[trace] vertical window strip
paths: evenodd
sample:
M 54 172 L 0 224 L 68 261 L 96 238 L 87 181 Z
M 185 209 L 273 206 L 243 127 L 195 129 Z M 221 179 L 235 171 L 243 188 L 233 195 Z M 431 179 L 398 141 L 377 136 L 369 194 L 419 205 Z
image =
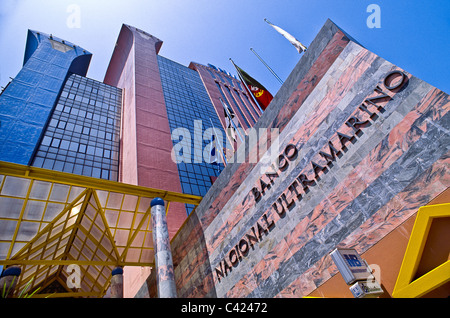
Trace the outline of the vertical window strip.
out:
M 229 88 L 229 87 L 226 86 L 227 91 L 235 105 L 235 109 L 236 108 L 243 119 L 247 127 L 250 128 L 251 126 L 248 121 L 246 117 L 237 103 Z
M 227 98 L 226 98 L 221 86 L 218 82 L 215 82 L 218 88 L 220 93 L 221 93 L 223 100 L 226 105 L 231 108 L 231 106 L 230 106 Z M 238 116 L 238 120 L 239 126 L 243 127 L 242 126 L 242 123 L 241 125 L 240 120 Z
M 237 90 L 233 90 L 235 94 L 236 95 L 237 95 L 241 104 L 243 109 L 245 110 L 248 115 L 248 116 L 251 120 L 253 124 L 253 126 L 256 122 L 258 117 L 249 110 L 246 105 L 243 101 L 238 91 Z
M 257 107 L 253 101 L 251 101 L 247 95 L 248 94 L 243 94 L 249 105 L 251 105 L 251 106 L 258 115 L 259 113 L 259 116 L 261 116 L 261 112 L 258 107 Z

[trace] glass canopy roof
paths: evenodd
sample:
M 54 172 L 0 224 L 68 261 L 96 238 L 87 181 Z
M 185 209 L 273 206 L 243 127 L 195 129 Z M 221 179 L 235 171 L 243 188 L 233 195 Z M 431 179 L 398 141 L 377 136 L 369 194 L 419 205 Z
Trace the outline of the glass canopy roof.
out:
M 154 266 L 154 257 L 150 208 L 150 201 L 157 196 L 166 200 L 166 214 L 171 201 L 199 205 L 201 197 L 147 188 L 26 166 L 0 162 L 0 265 L 19 265 L 22 270 L 15 289 L 17 294 L 26 287 L 28 291 L 41 290 L 33 296 L 47 296 L 46 291 L 56 284 L 65 289 L 66 293 L 50 294 L 57 297 L 71 296 L 98 297 L 104 296 L 109 286 L 112 269 L 118 266 Z M 72 289 L 67 285 L 68 279 L 72 279 L 73 265 L 79 266 L 81 276 L 80 288 Z

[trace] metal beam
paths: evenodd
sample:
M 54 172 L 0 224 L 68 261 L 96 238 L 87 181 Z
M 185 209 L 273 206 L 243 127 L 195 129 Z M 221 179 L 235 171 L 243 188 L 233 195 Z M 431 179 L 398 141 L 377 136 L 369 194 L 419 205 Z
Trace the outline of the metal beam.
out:
M 100 215 L 102 221 L 105 228 L 105 234 L 111 245 L 116 259 L 119 259 L 120 257 L 118 250 L 113 237 L 109 226 L 105 216 L 104 213 L 104 209 L 102 209 L 100 201 L 95 191 L 93 191 L 93 197 L 97 205 L 97 214 L 95 218 L 93 220 L 94 223 L 97 216 L 98 215 Z M 108 256 L 108 252 L 102 251 Z M 99 243 L 99 247 L 101 247 L 102 246 L 100 242 Z
M 149 206 L 146 212 L 140 221 L 137 227 L 132 234 L 131 229 L 130 231 L 130 235 L 127 241 L 126 246 L 122 253 L 121 258 L 122 262 L 125 259 L 129 248 L 130 248 L 132 243 L 137 235 L 141 230 L 142 226 L 148 219 L 147 219 L 150 215 L 151 211 L 151 207 Z M 144 237 L 144 241 L 145 243 L 145 239 Z
M 56 223 L 81 200 L 85 194 L 91 190 L 86 189 L 79 194 L 75 200 L 74 200 L 65 208 L 51 221 L 39 232 L 34 236 L 32 240 L 27 243 L 22 249 L 15 254 L 15 257 L 19 257 L 24 258 L 32 254 L 48 244 L 53 240 L 58 239 L 68 231 L 76 227 L 73 225 L 67 228 L 58 235 L 54 236 L 50 240 L 46 240 L 38 245 L 33 247 L 33 244 L 43 235 L 51 231 Z M 29 250 L 32 246 L 33 248 Z
M 25 211 L 29 196 L 30 193 L 34 182 L 34 180 L 31 180 L 27 190 L 27 192 L 24 203 L 20 212 L 15 230 L 12 238 L 12 242 L 15 242 L 16 239 L 18 234 L 19 229 L 21 226 L 21 222 L 23 217 L 24 211 Z M 6 258 L 10 258 L 14 244 L 11 244 L 7 253 L 7 254 Z
M 197 205 L 201 202 L 202 197 L 174 192 L 150 188 L 128 184 L 107 180 L 67 173 L 29 166 L 0 161 L 0 174 L 4 174 L 14 176 L 37 180 L 67 184 L 99 190 L 110 191 L 133 195 L 144 196 L 152 198 L 159 197 L 167 201 Z
M 101 297 L 101 293 L 95 292 L 65 292 L 67 293 L 63 293 L 43 294 L 35 294 L 30 298 L 63 298 L 82 297 Z
M 120 262 L 112 261 L 92 261 L 70 260 L 27 260 L 21 259 L 19 260 L 0 260 L 0 265 L 40 265 L 47 266 L 68 265 L 72 265 L 70 264 L 85 266 L 93 265 L 104 266 L 143 266 L 154 267 L 154 262 L 136 262 L 118 261 Z
M 39 168 L 4 162 L 0 161 L 0 174 L 30 180 L 23 206 L 17 218 L 11 219 L 17 221 L 6 259 L 0 261 L 0 265 L 20 265 L 26 267 L 27 278 L 37 274 L 44 274 L 44 280 L 30 287 L 46 286 L 52 283 L 55 279 L 60 280 L 63 266 L 72 265 L 80 265 L 86 271 L 84 275 L 88 275 L 89 266 L 98 266 L 97 270 L 102 274 L 105 267 L 126 266 L 140 266 L 155 267 L 155 261 L 143 262 L 139 261 L 127 262 L 125 257 L 137 235 L 143 231 L 147 234 L 152 232 L 143 228 L 151 214 L 150 206 L 142 215 L 142 219 L 135 224 L 139 209 L 139 201 L 143 198 L 161 197 L 167 204 L 165 214 L 169 212 L 170 202 L 177 202 L 194 205 L 196 207 L 200 204 L 202 197 L 138 186 Z M 34 222 L 41 223 L 40 231 L 31 239 L 27 241 L 19 251 L 12 255 L 12 251 L 18 237 L 22 219 L 26 208 L 32 186 L 36 180 L 47 182 L 53 185 L 59 183 L 75 187 L 84 188 L 75 198 L 67 202 L 67 206 L 49 222 L 41 220 Z M 112 230 L 107 221 L 104 210 L 96 191 L 114 192 L 138 197 L 138 203 L 134 209 L 133 221 L 131 227 L 124 229 L 129 231 L 127 241 L 121 253 L 115 242 Z M 112 247 L 111 251 L 102 246 L 100 238 L 94 238 L 89 228 L 81 227 L 81 221 L 92 198 L 96 201 L 96 213 L 92 221 L 100 219 L 99 229 L 110 243 Z M 96 249 L 92 250 L 94 256 L 88 258 L 83 254 L 79 257 L 85 260 L 73 260 L 69 253 L 78 231 L 86 236 L 83 247 L 87 240 L 92 241 L 98 250 L 106 256 L 107 260 L 99 260 L 104 257 L 95 257 Z M 95 277 L 88 276 L 90 281 L 103 292 L 93 292 L 94 286 L 82 293 L 64 293 L 59 296 L 55 294 L 49 294 L 53 297 L 85 297 L 89 296 L 100 297 L 105 293 L 110 281 L 110 275 L 106 275 L 106 283 L 97 286 L 100 274 Z M 80 205 L 77 217 L 70 214 L 73 207 Z M 59 266 L 55 273 L 49 275 L 47 271 L 54 266 Z M 64 236 L 65 249 L 61 249 L 60 245 Z M 48 197 L 41 202 L 48 203 L 50 199 Z M 22 286 L 27 281 L 21 281 L 18 285 Z M 119 218 L 123 207 L 119 207 Z M 140 246 L 141 254 L 145 246 Z M 34 295 L 38 297 L 44 297 L 48 295 Z M 53 233 L 54 229 L 58 229 L 58 233 Z M 46 238 L 51 232 L 52 236 Z M 9 221 L 9 218 L 1 218 Z M 49 251 L 49 255 L 44 254 Z

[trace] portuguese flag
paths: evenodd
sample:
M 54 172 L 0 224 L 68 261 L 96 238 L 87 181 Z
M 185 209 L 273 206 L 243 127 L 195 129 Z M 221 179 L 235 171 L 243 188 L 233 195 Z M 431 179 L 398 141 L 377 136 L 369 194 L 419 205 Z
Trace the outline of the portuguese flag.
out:
M 262 110 L 265 110 L 270 103 L 272 101 L 273 97 L 267 89 L 261 84 L 256 80 L 249 75 L 243 70 L 236 65 L 235 65 L 237 70 L 240 74 L 242 79 L 245 83 L 244 83 L 248 88 L 255 98 L 260 106 Z

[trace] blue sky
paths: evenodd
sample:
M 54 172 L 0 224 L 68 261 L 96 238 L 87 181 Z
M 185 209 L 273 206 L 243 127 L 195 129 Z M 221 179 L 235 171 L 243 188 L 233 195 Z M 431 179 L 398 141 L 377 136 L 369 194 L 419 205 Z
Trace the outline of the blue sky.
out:
M 230 58 L 269 89 L 274 94 L 278 91 L 280 84 L 250 50 L 251 46 L 284 81 L 301 57 L 291 44 L 264 22 L 264 17 L 289 32 L 308 47 L 328 17 L 368 49 L 445 92 L 450 93 L 450 0 L 421 1 L 417 0 L 226 0 L 30 0 L 1 0 L 0 9 L 0 85 L 5 86 L 9 79 L 17 74 L 22 65 L 27 29 L 50 33 L 81 46 L 94 54 L 87 77 L 102 81 L 122 23 L 126 23 L 144 30 L 163 40 L 161 55 L 187 66 L 192 61 L 204 64 L 210 63 L 235 74 Z M 371 12 L 366 11 L 369 4 L 377 4 L 380 8 L 381 28 L 369 28 L 366 22 Z M 70 10 L 72 4 L 79 7 L 79 25 L 71 26 L 67 22 L 74 12 Z

